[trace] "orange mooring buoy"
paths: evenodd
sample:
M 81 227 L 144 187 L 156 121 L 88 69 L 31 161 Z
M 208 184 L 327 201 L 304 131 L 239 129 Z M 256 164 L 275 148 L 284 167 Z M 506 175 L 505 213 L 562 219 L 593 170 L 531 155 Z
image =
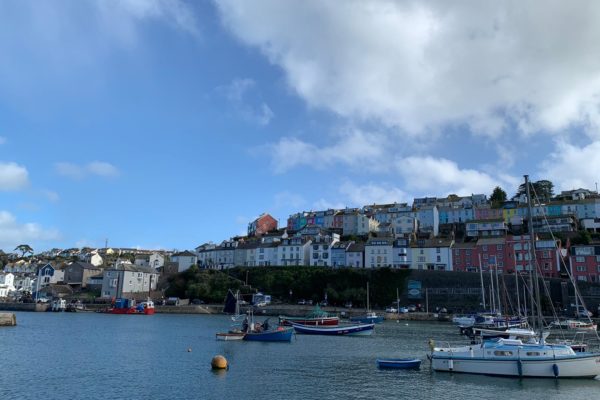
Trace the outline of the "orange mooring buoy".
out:
M 228 365 L 227 361 L 224 356 L 219 355 L 217 355 L 213 357 L 211 361 L 211 365 L 212 369 L 227 369 Z

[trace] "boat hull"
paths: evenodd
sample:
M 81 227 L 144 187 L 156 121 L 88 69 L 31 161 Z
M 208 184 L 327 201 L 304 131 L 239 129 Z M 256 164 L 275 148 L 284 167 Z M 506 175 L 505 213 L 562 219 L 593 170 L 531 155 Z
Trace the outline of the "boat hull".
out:
M 246 334 L 242 333 L 218 333 L 216 334 L 216 338 L 217 340 L 228 341 L 234 341 L 243 340 Z
M 288 326 L 292 326 L 292 324 L 298 324 L 314 326 L 337 326 L 339 323 L 339 317 L 323 317 L 313 318 L 297 317 L 293 317 L 281 316 L 279 318 L 280 324 Z
M 600 354 L 595 354 L 577 356 L 529 360 L 520 360 L 516 358 L 506 359 L 494 359 L 459 357 L 446 356 L 442 357 L 433 355 L 432 360 L 432 368 L 437 371 L 515 377 L 556 378 L 593 378 L 600 374 Z
M 326 335 L 339 336 L 343 335 L 356 336 L 361 336 L 372 335 L 374 328 L 374 324 L 365 324 L 330 327 L 319 327 L 294 324 L 292 325 L 296 332 L 304 334 L 321 335 Z
M 350 321 L 358 323 L 367 324 L 378 324 L 383 322 L 384 318 L 383 316 L 355 316 L 357 317 L 352 317 L 351 316 Z
M 292 327 L 287 328 L 280 327 L 275 330 L 272 330 L 264 332 L 256 332 L 246 333 L 243 339 L 247 341 L 277 342 L 290 342 L 292 338 L 292 335 L 294 331 Z
M 379 368 L 386 369 L 419 369 L 421 364 L 421 359 L 377 359 L 377 364 Z
M 155 312 L 154 308 L 145 308 L 144 310 L 140 311 L 141 310 L 134 308 L 136 307 L 132 307 L 128 308 L 113 308 L 108 310 L 107 312 L 111 314 L 124 315 L 151 315 L 155 314 Z

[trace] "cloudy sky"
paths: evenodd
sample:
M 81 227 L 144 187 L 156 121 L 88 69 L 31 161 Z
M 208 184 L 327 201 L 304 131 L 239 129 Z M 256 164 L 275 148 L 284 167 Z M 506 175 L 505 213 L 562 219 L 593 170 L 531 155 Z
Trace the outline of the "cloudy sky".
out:
M 192 248 L 208 240 L 219 241 L 244 231 L 249 220 L 267 211 L 283 222 L 294 211 L 361 205 L 376 202 L 411 202 L 414 196 L 483 193 L 489 195 L 497 184 L 513 195 L 524 174 L 553 181 L 557 191 L 581 187 L 594 189 L 600 172 L 600 3 L 581 0 L 576 8 L 563 1 L 498 2 L 349 0 L 345 1 L 226 0 L 208 1 L 162 0 L 63 0 L 56 2 L 0 1 L 0 248 L 8 251 L 25 242 L 36 250 L 76 246 L 119 246 L 174 249 Z

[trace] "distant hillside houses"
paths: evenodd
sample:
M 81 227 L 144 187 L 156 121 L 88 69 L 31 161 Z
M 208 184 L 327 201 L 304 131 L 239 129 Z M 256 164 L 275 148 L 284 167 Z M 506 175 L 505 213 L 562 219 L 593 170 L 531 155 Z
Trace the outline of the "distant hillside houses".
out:
M 49 296 L 67 296 L 84 291 L 97 291 L 98 297 L 123 296 L 133 297 L 137 294 L 146 296 L 157 287 L 158 279 L 166 264 L 170 264 L 171 252 L 151 250 L 143 250 L 126 248 L 110 249 L 72 248 L 68 249 L 54 249 L 31 256 L 13 258 L 3 252 L 0 258 L 2 265 L 0 276 L 0 298 L 16 299 L 30 295 L 36 300 Z M 184 257 L 192 258 L 182 268 L 186 268 L 197 263 L 196 253 L 183 252 Z M 116 281 L 107 278 L 107 276 L 123 280 L 117 285 Z M 185 258 L 180 256 L 178 261 L 185 264 Z M 178 271 L 179 264 L 175 263 L 176 267 L 174 273 Z
M 302 211 L 289 216 L 285 229 L 272 229 L 256 234 L 257 219 L 249 224 L 249 236 L 231 238 L 218 244 L 210 242 L 200 245 L 195 250 L 200 268 L 225 269 L 237 266 L 249 267 L 272 266 L 310 266 L 368 268 L 387 268 L 473 272 L 495 270 L 503 274 L 531 270 L 530 264 L 527 207 L 522 196 L 503 202 L 500 207 L 493 208 L 486 195 L 474 194 L 470 196 L 450 195 L 444 198 L 428 197 L 415 199 L 411 205 L 405 203 L 373 204 L 357 208 L 331 209 L 319 211 Z M 561 193 L 552 200 L 532 207 L 532 221 L 536 239 L 535 255 L 544 276 L 561 276 L 570 265 L 581 257 L 573 259 L 568 255 L 574 250 L 571 241 L 583 230 L 598 234 L 600 227 L 600 198 L 596 192 L 582 189 Z M 585 259 L 588 266 L 573 270 L 573 274 L 578 280 L 600 281 L 600 255 L 595 269 L 590 266 L 592 261 Z

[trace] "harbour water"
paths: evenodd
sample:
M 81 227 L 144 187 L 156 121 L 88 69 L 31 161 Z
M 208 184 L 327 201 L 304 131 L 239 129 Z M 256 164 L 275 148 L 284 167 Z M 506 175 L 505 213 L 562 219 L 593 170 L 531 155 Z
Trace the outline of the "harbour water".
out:
M 187 315 L 121 316 L 91 313 L 17 313 L 17 327 L 0 328 L 0 344 L 2 351 L 2 372 L 0 376 L 0 398 L 8 399 L 263 399 L 275 396 L 287 399 L 443 399 L 447 398 L 504 399 L 596 399 L 600 390 L 600 380 L 515 379 L 430 372 L 426 356 L 429 337 L 440 342 L 462 343 L 455 327 L 448 323 L 387 321 L 377 327 L 372 337 L 330 337 L 297 335 L 291 343 L 225 342 L 215 340 L 215 333 L 229 328 L 230 321 L 226 316 Z M 378 370 L 374 361 L 379 357 L 403 357 L 418 356 L 424 360 L 420 371 Z M 215 354 L 223 354 L 231 365 L 228 371 L 212 372 L 209 361 Z

